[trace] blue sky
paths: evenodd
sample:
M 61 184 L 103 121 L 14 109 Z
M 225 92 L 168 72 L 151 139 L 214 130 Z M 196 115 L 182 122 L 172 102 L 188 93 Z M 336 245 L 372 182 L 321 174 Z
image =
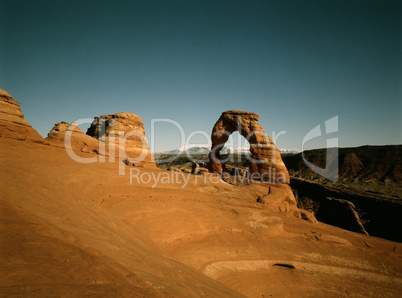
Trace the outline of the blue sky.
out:
M 181 146 L 179 130 L 173 124 L 158 122 L 151 137 L 151 119 L 172 119 L 183 127 L 186 137 L 198 130 L 209 134 L 215 122 L 223 111 L 236 109 L 255 112 L 260 115 L 260 122 L 268 135 L 285 131 L 276 141 L 279 148 L 301 149 L 303 138 L 311 129 L 338 115 L 339 131 L 329 136 L 338 138 L 341 148 L 369 144 L 402 144 L 402 1 L 380 0 L 355 0 L 239 1 L 233 0 L 173 1 L 73 1 L 40 0 L 34 1 L 2 1 L 0 11 L 0 88 L 4 89 L 20 102 L 26 118 L 44 137 L 56 122 L 75 120 L 124 111 L 135 113 L 143 119 L 148 138 L 153 138 L 156 152 Z M 306 148 L 325 147 L 326 136 L 308 142 Z M 207 143 L 206 138 L 200 135 L 191 139 L 192 143 Z

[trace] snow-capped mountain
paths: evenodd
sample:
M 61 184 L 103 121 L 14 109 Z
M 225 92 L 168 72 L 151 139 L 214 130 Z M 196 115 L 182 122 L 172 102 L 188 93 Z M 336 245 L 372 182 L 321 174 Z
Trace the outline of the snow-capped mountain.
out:
M 182 154 L 188 154 L 192 155 L 199 154 L 207 154 L 211 151 L 211 147 L 207 145 L 186 145 L 182 147 L 180 147 L 180 148 L 162 152 L 155 153 L 156 155 L 165 154 L 173 155 Z M 234 148 L 227 146 L 226 146 L 219 152 L 222 154 L 240 153 L 243 154 L 250 154 L 250 147 L 240 147 Z M 279 149 L 280 153 L 289 154 L 294 154 L 298 153 L 297 151 L 290 149 Z
M 164 154 L 169 154 L 173 155 L 180 154 L 208 154 L 210 151 L 210 146 L 206 145 L 200 145 L 202 146 L 196 145 L 186 145 L 182 147 L 180 147 L 180 148 L 162 152 L 159 153 Z
M 280 153 L 283 154 L 296 154 L 300 152 L 301 151 L 297 151 L 292 149 L 279 149 Z

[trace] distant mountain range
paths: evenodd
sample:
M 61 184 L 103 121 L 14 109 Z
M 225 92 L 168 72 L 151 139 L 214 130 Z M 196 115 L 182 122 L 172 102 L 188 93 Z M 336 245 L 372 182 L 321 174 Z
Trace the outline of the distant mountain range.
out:
M 164 154 L 170 155 L 185 154 L 193 155 L 202 154 L 209 154 L 211 150 L 210 151 L 210 146 L 204 145 L 186 145 L 182 147 L 180 147 L 180 148 L 162 152 L 158 152 L 153 155 L 157 155 L 156 156 Z M 240 147 L 234 148 L 227 146 L 226 146 L 221 150 L 221 154 L 229 154 L 233 153 L 244 154 L 250 154 L 250 148 L 248 147 Z M 279 149 L 280 153 L 283 154 L 295 154 L 300 152 L 294 150 L 288 149 Z

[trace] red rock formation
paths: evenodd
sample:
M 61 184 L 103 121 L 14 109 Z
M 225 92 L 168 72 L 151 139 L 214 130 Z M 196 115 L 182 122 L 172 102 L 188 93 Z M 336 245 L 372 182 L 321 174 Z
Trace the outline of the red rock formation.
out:
M 38 133 L 24 118 L 24 116 L 20 108 L 20 104 L 16 101 L 4 90 L 0 89 L 0 137 L 15 139 L 23 141 L 29 141 L 34 142 L 43 143 L 43 139 Z
M 55 124 L 55 125 L 48 134 L 47 138 L 45 140 L 51 145 L 64 148 L 71 148 L 74 152 L 76 154 L 84 158 L 89 153 L 109 155 L 107 151 L 101 153 L 100 144 L 98 140 L 83 133 L 83 131 L 74 123 L 70 124 L 63 121 Z
M 149 148 L 145 135 L 143 123 L 140 117 L 134 114 L 122 112 L 120 113 L 103 115 L 99 117 L 95 117 L 93 122 L 87 131 L 87 135 L 94 137 L 100 141 L 103 141 L 109 149 L 110 154 L 114 154 L 121 157 L 122 159 L 129 158 L 131 163 L 137 163 L 144 162 L 145 167 L 156 167 L 153 156 Z
M 249 171 L 249 177 L 254 180 L 258 180 L 266 182 L 281 183 L 289 184 L 289 174 L 281 158 L 279 151 L 270 137 L 266 135 L 262 127 L 258 122 L 258 114 L 241 111 L 225 111 L 220 117 L 213 128 L 211 137 L 212 143 L 211 152 L 209 156 L 209 163 L 208 167 L 211 172 L 220 173 L 224 172 L 219 151 L 223 148 L 230 135 L 237 130 L 241 135 L 247 139 L 250 144 L 251 160 Z
M 267 194 L 258 197 L 257 202 L 262 204 L 266 204 L 268 210 L 286 212 L 293 214 L 295 217 L 304 219 L 312 223 L 317 223 L 317 221 L 313 214 L 305 210 L 298 208 L 296 200 L 293 194 L 292 190 L 289 185 L 283 184 L 271 183 L 267 183 L 268 189 Z

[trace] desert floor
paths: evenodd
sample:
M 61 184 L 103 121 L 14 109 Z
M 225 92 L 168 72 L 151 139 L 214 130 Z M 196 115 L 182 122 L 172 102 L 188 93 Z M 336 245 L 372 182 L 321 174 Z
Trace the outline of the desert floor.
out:
M 257 197 L 267 191 L 265 185 L 233 186 L 218 180 L 210 181 L 203 176 L 169 172 L 156 169 L 130 168 L 118 162 L 78 163 L 71 159 L 64 149 L 45 145 L 0 138 L 1 258 L 0 296 L 9 296 L 156 296 L 269 297 L 398 297 L 402 291 L 402 244 L 351 232 L 321 223 L 314 224 L 295 217 L 290 213 L 272 211 L 268 206 L 256 202 Z M 165 180 L 153 187 L 157 176 Z M 119 175 L 119 170 L 124 169 L 125 175 Z

